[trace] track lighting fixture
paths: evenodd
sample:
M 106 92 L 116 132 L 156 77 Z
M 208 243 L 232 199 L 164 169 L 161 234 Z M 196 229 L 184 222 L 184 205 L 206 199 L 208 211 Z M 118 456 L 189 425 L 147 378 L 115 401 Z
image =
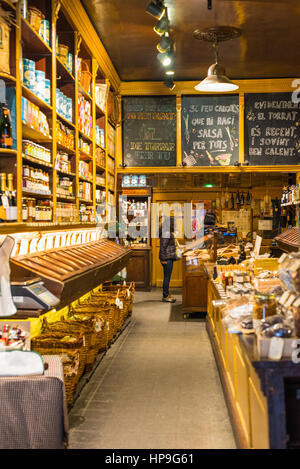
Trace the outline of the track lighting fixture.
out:
M 175 73 L 174 68 L 173 66 L 169 66 L 166 70 L 165 74 L 168 76 L 173 76 Z
M 164 85 L 171 90 L 174 89 L 175 85 L 172 78 L 171 77 L 167 77 L 164 82 Z
M 158 0 L 154 1 L 151 1 L 146 10 L 146 12 L 159 19 L 159 20 L 163 17 L 165 10 L 165 8 L 162 2 Z
M 172 44 L 172 40 L 169 35 L 169 32 L 165 32 L 162 37 L 161 41 L 157 44 L 157 48 L 160 53 L 163 53 L 170 49 Z
M 158 21 L 157 25 L 153 28 L 156 33 L 161 36 L 166 32 L 168 31 L 169 25 L 169 21 L 165 13 L 162 18 Z
M 173 53 L 170 51 L 166 51 L 168 52 L 162 53 L 157 54 L 157 58 L 161 64 L 161 65 L 165 67 L 169 67 L 173 62 Z

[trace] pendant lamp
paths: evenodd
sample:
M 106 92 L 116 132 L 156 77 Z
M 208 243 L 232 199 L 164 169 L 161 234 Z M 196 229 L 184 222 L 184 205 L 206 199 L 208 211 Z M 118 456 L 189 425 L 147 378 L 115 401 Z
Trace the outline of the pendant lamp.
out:
M 230 92 L 238 89 L 239 87 L 226 76 L 225 68 L 218 63 L 218 42 L 231 39 L 240 35 L 240 31 L 236 28 L 226 27 L 218 27 L 212 28 L 203 32 L 195 31 L 194 36 L 195 38 L 205 40 L 213 43 L 213 45 L 215 52 L 215 63 L 209 67 L 207 77 L 195 86 L 196 91 L 211 92 Z

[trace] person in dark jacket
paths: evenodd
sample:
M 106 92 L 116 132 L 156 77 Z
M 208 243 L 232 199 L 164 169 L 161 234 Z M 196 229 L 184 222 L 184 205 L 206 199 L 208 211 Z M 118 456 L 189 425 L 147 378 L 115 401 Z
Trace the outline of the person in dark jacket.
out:
M 174 303 L 176 300 L 169 295 L 169 286 L 172 272 L 173 268 L 173 264 L 174 260 L 177 260 L 176 252 L 176 248 L 174 236 L 174 217 L 169 217 L 164 219 L 163 223 L 160 226 L 160 230 L 159 234 L 160 238 L 160 245 L 159 258 L 164 270 L 163 291 L 163 296 L 162 301 L 165 302 Z

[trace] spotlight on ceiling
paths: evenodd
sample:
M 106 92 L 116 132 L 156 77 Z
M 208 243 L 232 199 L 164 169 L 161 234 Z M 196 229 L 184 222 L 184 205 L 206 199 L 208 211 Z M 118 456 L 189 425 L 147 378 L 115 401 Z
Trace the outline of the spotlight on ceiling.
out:
M 174 67 L 171 65 L 166 69 L 165 74 L 166 75 L 169 77 L 169 76 L 173 76 L 175 73 Z
M 171 48 L 172 43 L 172 39 L 169 36 L 169 32 L 165 32 L 162 37 L 161 41 L 157 44 L 157 49 L 160 53 L 164 53 Z
M 174 89 L 176 85 L 174 83 L 172 78 L 171 77 L 167 77 L 164 81 L 164 85 L 171 90 L 173 90 Z
M 162 2 L 158 0 L 154 1 L 151 1 L 146 10 L 146 12 L 150 14 L 156 18 L 160 19 L 163 17 L 165 10 L 165 8 Z
M 166 15 L 164 15 L 158 22 L 156 26 L 153 28 L 156 33 L 161 36 L 168 31 L 169 25 L 169 21 Z
M 161 64 L 162 66 L 167 67 L 171 66 L 171 65 L 173 62 L 173 53 L 170 51 L 166 51 L 168 52 L 162 53 L 157 54 L 157 58 Z

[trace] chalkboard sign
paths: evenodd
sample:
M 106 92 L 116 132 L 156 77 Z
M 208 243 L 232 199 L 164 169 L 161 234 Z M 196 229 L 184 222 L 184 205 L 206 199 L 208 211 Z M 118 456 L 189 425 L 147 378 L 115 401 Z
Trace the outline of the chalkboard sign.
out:
M 182 160 L 189 166 L 228 166 L 232 165 L 239 160 L 239 98 L 235 95 L 229 95 L 225 96 L 183 96 L 182 101 Z
M 153 166 L 176 166 L 176 96 L 144 96 L 142 97 L 124 97 L 122 101 L 123 135 L 123 161 L 128 167 Z
M 292 93 L 273 93 L 253 94 L 245 94 L 245 160 L 248 160 L 250 165 L 278 165 L 282 164 L 296 165 L 300 163 L 300 104 L 292 101 Z

